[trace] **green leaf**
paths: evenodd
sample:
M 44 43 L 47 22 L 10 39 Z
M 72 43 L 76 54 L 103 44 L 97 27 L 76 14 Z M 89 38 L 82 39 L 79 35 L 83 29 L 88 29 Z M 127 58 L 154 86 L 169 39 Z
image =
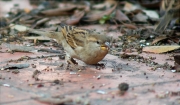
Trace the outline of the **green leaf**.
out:
M 104 20 L 109 20 L 110 18 L 110 16 L 109 15 L 105 15 L 101 18 Z
M 101 19 L 99 21 L 100 24 L 104 24 L 106 21 L 107 20 Z

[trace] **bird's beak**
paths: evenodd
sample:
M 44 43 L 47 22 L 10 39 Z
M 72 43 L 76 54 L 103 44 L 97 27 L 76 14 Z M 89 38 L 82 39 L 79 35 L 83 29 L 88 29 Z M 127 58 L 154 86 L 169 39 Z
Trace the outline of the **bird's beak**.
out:
M 102 43 L 101 48 L 103 50 L 109 50 L 110 46 L 109 42 L 107 42 L 103 44 Z

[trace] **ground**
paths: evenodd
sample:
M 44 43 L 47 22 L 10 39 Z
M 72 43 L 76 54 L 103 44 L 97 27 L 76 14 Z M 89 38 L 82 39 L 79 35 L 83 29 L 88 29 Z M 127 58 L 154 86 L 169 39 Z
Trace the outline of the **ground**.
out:
M 72 68 L 66 71 L 65 67 L 66 63 L 64 59 L 64 52 L 61 46 L 56 47 L 52 45 L 57 44 L 52 40 L 48 42 L 42 41 L 24 40 L 19 37 L 28 36 L 30 34 L 18 33 L 18 35 L 16 30 L 6 28 L 12 23 L 15 24 L 21 24 L 21 15 L 16 15 L 7 22 L 2 18 L 0 22 L 2 22 L 2 27 L 0 31 L 0 105 L 42 105 L 46 104 L 85 105 L 180 105 L 180 73 L 173 68 L 174 64 L 174 59 L 173 54 L 180 54 L 178 51 L 173 50 L 177 48 L 171 49 L 171 52 L 165 51 L 165 53 L 158 54 L 152 53 L 151 49 L 145 53 L 139 48 L 140 44 L 148 47 L 154 45 L 160 47 L 167 45 L 177 45 L 179 49 L 179 33 L 177 32 L 176 36 L 172 35 L 169 35 L 166 31 L 164 36 L 159 33 L 153 34 L 154 31 L 148 30 L 150 29 L 144 30 L 143 29 L 149 28 L 154 29 L 154 20 L 156 23 L 159 19 L 142 21 L 141 20 L 142 14 L 139 10 L 140 15 L 134 14 L 135 13 L 121 12 L 119 8 L 119 14 L 116 18 L 120 23 L 115 22 L 103 23 L 98 23 L 100 20 L 104 22 L 111 20 L 110 13 L 107 15 L 103 15 L 104 21 L 102 17 L 97 19 L 96 21 L 92 21 L 96 15 L 89 15 L 92 20 L 88 23 L 86 19 L 86 24 L 82 24 L 80 20 L 83 16 L 77 17 L 73 17 L 78 20 L 75 22 L 71 19 L 73 14 L 63 17 L 64 16 L 55 17 L 47 16 L 52 20 L 49 22 L 45 21 L 41 24 L 36 24 L 40 19 L 44 19 L 44 16 L 40 17 L 33 17 L 24 21 L 27 26 L 37 29 L 46 27 L 46 25 L 55 24 L 60 22 L 64 19 L 70 19 L 66 24 L 70 21 L 71 25 L 77 26 L 81 28 L 91 29 L 95 29 L 115 39 L 110 51 L 100 63 L 105 65 L 104 67 L 95 65 L 85 65 L 81 60 L 76 60 L 79 66 L 86 67 L 79 70 Z M 0 17 L 9 15 L 6 15 L 14 5 L 13 3 L 18 3 L 20 8 L 25 10 L 27 14 L 33 8 L 27 0 L 23 0 L 23 2 L 19 2 L 19 0 L 13 0 L 8 2 L 0 1 L 0 8 L 1 10 Z M 24 46 L 26 45 L 37 48 L 43 48 L 57 51 L 54 53 L 38 51 L 38 52 L 32 47 L 33 51 L 10 51 L 14 49 L 15 42 L 18 46 L 20 42 Z M 140 21 L 133 21 L 131 17 L 137 15 Z M 80 5 L 80 7 L 76 4 L 78 6 L 77 10 L 90 9 Z M 124 24 L 124 19 L 129 21 L 128 16 L 131 18 L 131 23 Z M 135 7 L 126 2 L 128 7 Z M 132 32 L 139 33 L 137 36 Z M 119 40 L 121 39 L 124 35 L 124 40 Z M 127 46 L 122 47 L 122 43 Z M 140 41 L 144 41 L 144 43 L 139 43 Z M 35 21 L 32 23 L 31 18 Z M 19 50 L 24 48 L 18 47 Z M 152 45 L 148 43 L 155 43 Z M 97 15 L 102 15 L 103 11 L 102 13 Z M 47 22 L 49 24 L 43 24 Z M 57 53 L 58 50 L 61 53 Z M 123 2 L 118 2 L 119 4 Z M 177 56 L 177 61 L 179 61 Z
M 0 62 L 1 69 L 0 74 L 0 94 L 0 105 L 6 105 L 10 104 L 13 105 L 29 105 L 33 104 L 37 105 L 43 104 L 31 98 L 34 97 L 41 97 L 60 96 L 64 96 L 67 98 L 71 98 L 74 100 L 82 99 L 86 101 L 92 105 L 111 105 L 109 104 L 117 105 L 121 104 L 128 105 L 133 105 L 131 104 L 140 105 L 176 105 L 180 104 L 179 95 L 179 87 L 180 75 L 177 71 L 175 73 L 168 69 L 158 68 L 154 70 L 149 66 L 144 63 L 139 63 L 136 61 L 125 59 L 120 58 L 120 56 L 116 56 L 109 54 L 99 63 L 105 63 L 105 68 L 98 69 L 93 65 L 86 65 L 82 62 L 77 60 L 80 66 L 85 65 L 86 69 L 84 70 L 66 70 L 59 66 L 65 63 L 65 60 L 59 59 L 58 54 L 55 54 L 43 52 L 35 52 L 31 53 L 19 52 L 15 52 L 13 53 L 1 53 L 0 55 L 1 59 Z M 151 57 L 157 58 L 153 61 L 161 64 L 167 63 L 173 66 L 175 61 L 168 59 L 172 59 L 171 54 L 156 54 L 148 53 L 142 52 L 144 53 L 138 54 L 146 58 Z M 17 63 L 25 64 L 29 64 L 29 67 L 21 69 L 10 69 L 6 70 L 2 69 L 3 65 L 19 64 Z M 127 90 L 124 95 L 121 95 L 118 86 L 121 83 L 127 83 L 129 86 L 128 92 Z M 32 77 L 35 70 L 39 70 L 41 73 L 35 78 Z M 25 59 L 14 63 L 17 59 L 25 57 L 26 55 L 31 59 Z M 53 80 L 59 80 L 60 84 L 55 84 Z M 7 49 L 2 43 L 2 51 Z M 44 58 L 40 58 L 41 56 L 45 56 Z M 13 71 L 20 71 L 18 73 Z M 53 56 L 51 57 L 45 57 L 47 56 Z M 34 84 L 39 83 L 41 84 Z

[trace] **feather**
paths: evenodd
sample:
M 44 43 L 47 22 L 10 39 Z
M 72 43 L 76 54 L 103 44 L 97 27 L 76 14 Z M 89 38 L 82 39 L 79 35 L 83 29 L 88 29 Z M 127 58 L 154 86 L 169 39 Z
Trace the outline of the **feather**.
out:
M 72 26 L 63 26 L 62 28 L 61 26 L 61 31 L 63 34 L 63 35 L 65 38 L 68 44 L 74 49 L 78 46 L 79 46 L 83 47 L 85 43 L 86 35 L 88 35 L 88 31 L 84 29 L 80 29 L 76 27 Z

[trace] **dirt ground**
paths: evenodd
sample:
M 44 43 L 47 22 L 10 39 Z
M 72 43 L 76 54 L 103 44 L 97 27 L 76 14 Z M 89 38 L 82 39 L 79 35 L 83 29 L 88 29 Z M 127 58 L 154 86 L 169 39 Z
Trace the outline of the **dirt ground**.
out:
M 66 70 L 64 64 L 65 66 L 64 54 L 63 50 L 59 50 L 63 53 L 57 53 L 39 52 L 35 51 L 31 52 L 10 52 L 5 44 L 1 44 L 0 47 L 0 105 L 41 105 L 48 104 L 52 105 L 57 103 L 65 105 L 180 105 L 180 73 L 168 68 L 170 66 L 174 66 L 174 59 L 172 55 L 173 53 L 169 53 L 157 54 L 145 52 L 140 53 L 134 52 L 130 52 L 126 51 L 126 54 L 132 54 L 140 56 L 144 59 L 151 59 L 152 62 L 142 62 L 138 59 L 122 57 L 124 53 L 123 51 L 119 52 L 113 51 L 117 54 L 112 54 L 113 50 L 110 51 L 100 63 L 104 64 L 104 67 L 95 65 L 88 65 L 77 59 L 78 64 L 84 67 L 84 69 L 78 70 L 74 69 L 70 70 Z M 112 37 L 117 40 L 119 36 L 122 36 L 122 33 L 116 30 L 117 27 L 114 25 L 107 25 L 105 24 L 101 25 L 97 25 L 89 24 L 91 25 L 78 26 L 82 28 L 102 30 L 105 30 L 109 29 L 117 31 L 110 31 L 105 34 Z M 1 10 L 2 10 L 1 15 L 9 11 L 7 8 L 2 8 L 1 5 L 11 6 L 11 4 L 4 4 L 0 0 Z M 39 48 L 55 49 L 53 46 L 35 46 Z M 158 64 L 164 66 L 155 68 L 154 62 Z M 53 42 L 47 42 L 48 45 L 49 45 Z M 28 3 L 20 2 L 19 3 L 26 4 Z M 32 8 L 27 6 L 26 6 L 26 8 Z M 28 44 L 30 42 L 23 42 Z M 174 54 L 180 54 L 179 52 Z M 66 100 L 64 101 L 61 103 L 62 100 Z M 121 85 L 121 88 L 118 86 Z
M 174 73 L 170 70 L 164 70 L 163 68 L 159 68 L 155 70 L 148 66 L 144 63 L 139 63 L 136 61 L 131 60 L 123 59 L 119 57 L 109 54 L 99 63 L 105 63 L 105 67 L 99 70 L 93 65 L 86 65 L 82 62 L 78 61 L 79 65 L 86 66 L 86 70 L 76 71 L 78 70 L 71 71 L 62 69 L 61 64 L 65 63 L 65 61 L 59 59 L 58 54 L 53 54 L 42 52 L 27 53 L 19 52 L 12 53 L 0 53 L 1 62 L 0 63 L 1 67 L 8 64 L 10 65 L 15 63 L 9 61 L 15 60 L 27 56 L 34 59 L 25 59 L 14 64 L 22 63 L 20 64 L 29 64 L 29 68 L 17 69 L 13 69 L 5 70 L 1 69 L 0 74 L 0 85 L 1 83 L 0 92 L 0 99 L 1 105 L 29 105 L 33 104 L 38 105 L 42 104 L 36 101 L 31 97 L 40 97 L 44 96 L 48 97 L 53 96 L 60 96 L 71 97 L 75 100 L 81 99 L 86 100 L 93 105 L 120 105 L 118 104 L 131 105 L 133 104 L 138 105 L 178 105 L 180 101 L 179 100 L 179 89 L 180 73 Z M 153 61 L 160 63 L 158 64 L 163 64 L 167 62 L 172 66 L 175 62 L 167 59 L 173 58 L 168 54 L 159 54 L 143 53 L 139 54 L 146 58 L 151 57 L 157 58 Z M 120 95 L 118 87 L 119 83 L 125 83 L 129 84 L 129 89 L 124 95 Z M 36 70 L 42 71 L 38 76 L 38 81 L 31 77 Z M 62 82 L 59 84 L 54 84 L 52 81 L 59 79 Z M 8 49 L 2 45 L 1 45 L 2 49 L 5 50 Z M 37 58 L 42 56 L 49 56 L 51 57 Z M 12 71 L 20 71 L 17 73 Z M 36 67 L 32 66 L 36 64 Z M 49 81 L 51 83 L 45 83 Z M 33 84 L 35 83 L 41 83 L 39 84 Z

